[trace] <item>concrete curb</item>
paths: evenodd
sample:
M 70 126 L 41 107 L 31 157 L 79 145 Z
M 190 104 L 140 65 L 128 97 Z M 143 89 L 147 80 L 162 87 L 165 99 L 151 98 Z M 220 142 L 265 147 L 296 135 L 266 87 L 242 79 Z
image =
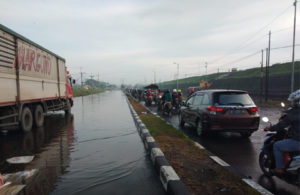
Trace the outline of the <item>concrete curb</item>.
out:
M 218 164 L 222 166 L 234 174 L 238 176 L 247 184 L 251 187 L 258 191 L 260 193 L 264 195 L 273 195 L 273 193 L 272 193 L 257 183 L 251 179 L 250 179 L 244 175 L 238 172 L 231 166 L 220 158 L 209 151 L 204 147 L 198 143 L 196 142 L 194 142 L 197 147 L 202 150 L 204 150 L 207 155 L 214 161 Z M 146 107 L 147 110 L 154 115 L 159 118 L 163 120 L 168 124 L 172 126 L 172 124 L 171 124 L 161 117 L 156 113 L 152 111 L 148 108 Z M 173 126 L 175 129 L 176 127 Z
M 157 145 L 154 138 L 151 135 L 143 122 L 142 122 L 130 103 L 127 97 L 126 99 L 128 104 L 139 133 L 142 140 L 144 144 L 146 149 L 148 152 L 153 164 L 156 171 L 160 178 L 160 180 L 167 194 L 174 195 L 188 195 L 189 193 L 187 189 L 182 182 L 179 177 L 176 173 L 174 169 L 170 166 L 163 153 Z

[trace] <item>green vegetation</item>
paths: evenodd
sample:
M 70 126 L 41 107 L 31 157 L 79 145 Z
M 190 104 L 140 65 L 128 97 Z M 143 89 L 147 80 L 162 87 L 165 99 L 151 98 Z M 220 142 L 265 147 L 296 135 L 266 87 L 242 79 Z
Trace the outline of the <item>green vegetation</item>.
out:
M 154 137 L 161 135 L 167 135 L 173 137 L 182 138 L 188 144 L 194 145 L 194 142 L 191 140 L 186 136 L 185 136 L 183 132 L 179 131 L 172 126 L 168 124 L 163 120 L 153 115 L 141 115 L 140 117 L 143 122 L 147 127 L 150 132 L 150 134 Z
M 103 90 L 97 89 L 92 89 L 94 88 L 90 89 L 76 88 L 74 88 L 73 91 L 73 96 L 75 97 L 88 95 L 93 94 L 99 93 L 103 92 Z
M 213 83 L 216 80 L 220 80 L 225 81 L 227 87 L 228 85 L 228 81 L 226 82 L 226 79 L 229 79 L 230 85 L 234 84 L 232 83 L 238 83 L 236 79 L 247 78 L 256 79 L 261 77 L 261 69 L 262 68 L 258 67 L 257 68 L 253 68 L 245 70 L 238 71 L 236 72 L 216 73 L 208 75 L 191 77 L 183 79 L 179 79 L 179 88 L 185 88 L 193 86 L 199 86 L 199 84 L 202 80 L 206 80 Z M 291 69 L 291 62 L 287 62 L 289 63 L 276 64 L 272 65 L 269 70 L 270 74 L 269 74 L 271 78 L 274 77 L 290 77 Z M 168 81 L 160 83 L 159 87 L 164 89 L 167 88 L 171 89 L 176 87 L 176 80 L 171 80 L 173 81 Z M 297 84 L 297 76 L 299 79 L 300 71 L 300 61 L 296 61 L 298 62 L 295 62 L 295 84 Z M 265 75 L 265 66 L 263 70 L 263 71 Z M 240 83 L 241 85 L 244 83 Z M 218 87 L 220 86 L 215 86 Z

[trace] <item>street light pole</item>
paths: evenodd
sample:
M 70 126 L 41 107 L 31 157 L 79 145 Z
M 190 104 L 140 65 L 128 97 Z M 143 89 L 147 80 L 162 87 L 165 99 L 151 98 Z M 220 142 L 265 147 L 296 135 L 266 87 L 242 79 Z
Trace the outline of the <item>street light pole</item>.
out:
M 206 74 L 206 83 L 207 81 L 207 64 L 209 63 L 205 62 Z
M 175 65 L 176 63 L 177 67 L 177 91 L 178 89 L 178 84 L 179 70 L 179 64 L 174 62 Z
M 291 79 L 291 92 L 295 91 L 294 90 L 294 65 L 295 67 L 294 62 L 295 64 L 294 60 L 295 54 L 294 56 L 295 50 L 295 40 L 296 24 L 296 12 L 297 0 L 295 0 L 294 4 L 295 8 L 294 15 L 294 24 L 293 39 L 293 45 L 292 58 Z

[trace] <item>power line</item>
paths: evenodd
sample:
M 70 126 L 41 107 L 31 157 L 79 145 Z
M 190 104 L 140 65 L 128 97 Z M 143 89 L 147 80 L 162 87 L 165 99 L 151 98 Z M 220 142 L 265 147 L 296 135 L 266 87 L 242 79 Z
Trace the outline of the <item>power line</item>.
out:
M 275 17 L 274 18 L 271 22 L 261 28 L 249 38 L 241 44 L 238 47 L 227 53 L 221 57 L 216 59 L 217 60 L 212 60 L 212 61 L 208 63 L 213 64 L 228 56 L 233 54 L 235 51 L 245 47 L 244 45 L 255 37 L 262 31 L 270 25 L 278 18 L 286 12 L 287 12 L 287 10 L 291 8 L 294 5 L 291 5 L 289 6 L 282 12 Z

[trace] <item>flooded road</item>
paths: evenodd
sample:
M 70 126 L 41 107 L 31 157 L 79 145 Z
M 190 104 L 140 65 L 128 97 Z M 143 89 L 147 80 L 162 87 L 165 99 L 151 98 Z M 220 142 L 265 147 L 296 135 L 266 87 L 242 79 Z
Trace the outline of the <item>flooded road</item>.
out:
M 26 190 L 30 192 L 38 194 L 153 194 L 165 194 L 163 188 L 147 154 L 137 131 L 128 107 L 125 96 L 119 91 L 114 91 L 88 96 L 75 98 L 72 111 L 73 115 L 66 118 L 63 113 L 57 113 L 49 115 L 46 119 L 46 126 L 41 130 L 33 130 L 30 137 L 34 141 L 26 141 L 27 134 L 22 134 L 18 132 L 11 132 L 0 135 L 0 152 L 1 172 L 8 172 L 32 168 L 37 168 L 41 170 L 40 178 L 38 184 Z M 31 164 L 21 167 L 14 167 L 6 163 L 5 159 L 11 156 L 30 154 L 37 155 Z M 29 145 L 28 149 L 24 149 L 24 144 Z M 40 131 L 44 132 L 39 134 Z

